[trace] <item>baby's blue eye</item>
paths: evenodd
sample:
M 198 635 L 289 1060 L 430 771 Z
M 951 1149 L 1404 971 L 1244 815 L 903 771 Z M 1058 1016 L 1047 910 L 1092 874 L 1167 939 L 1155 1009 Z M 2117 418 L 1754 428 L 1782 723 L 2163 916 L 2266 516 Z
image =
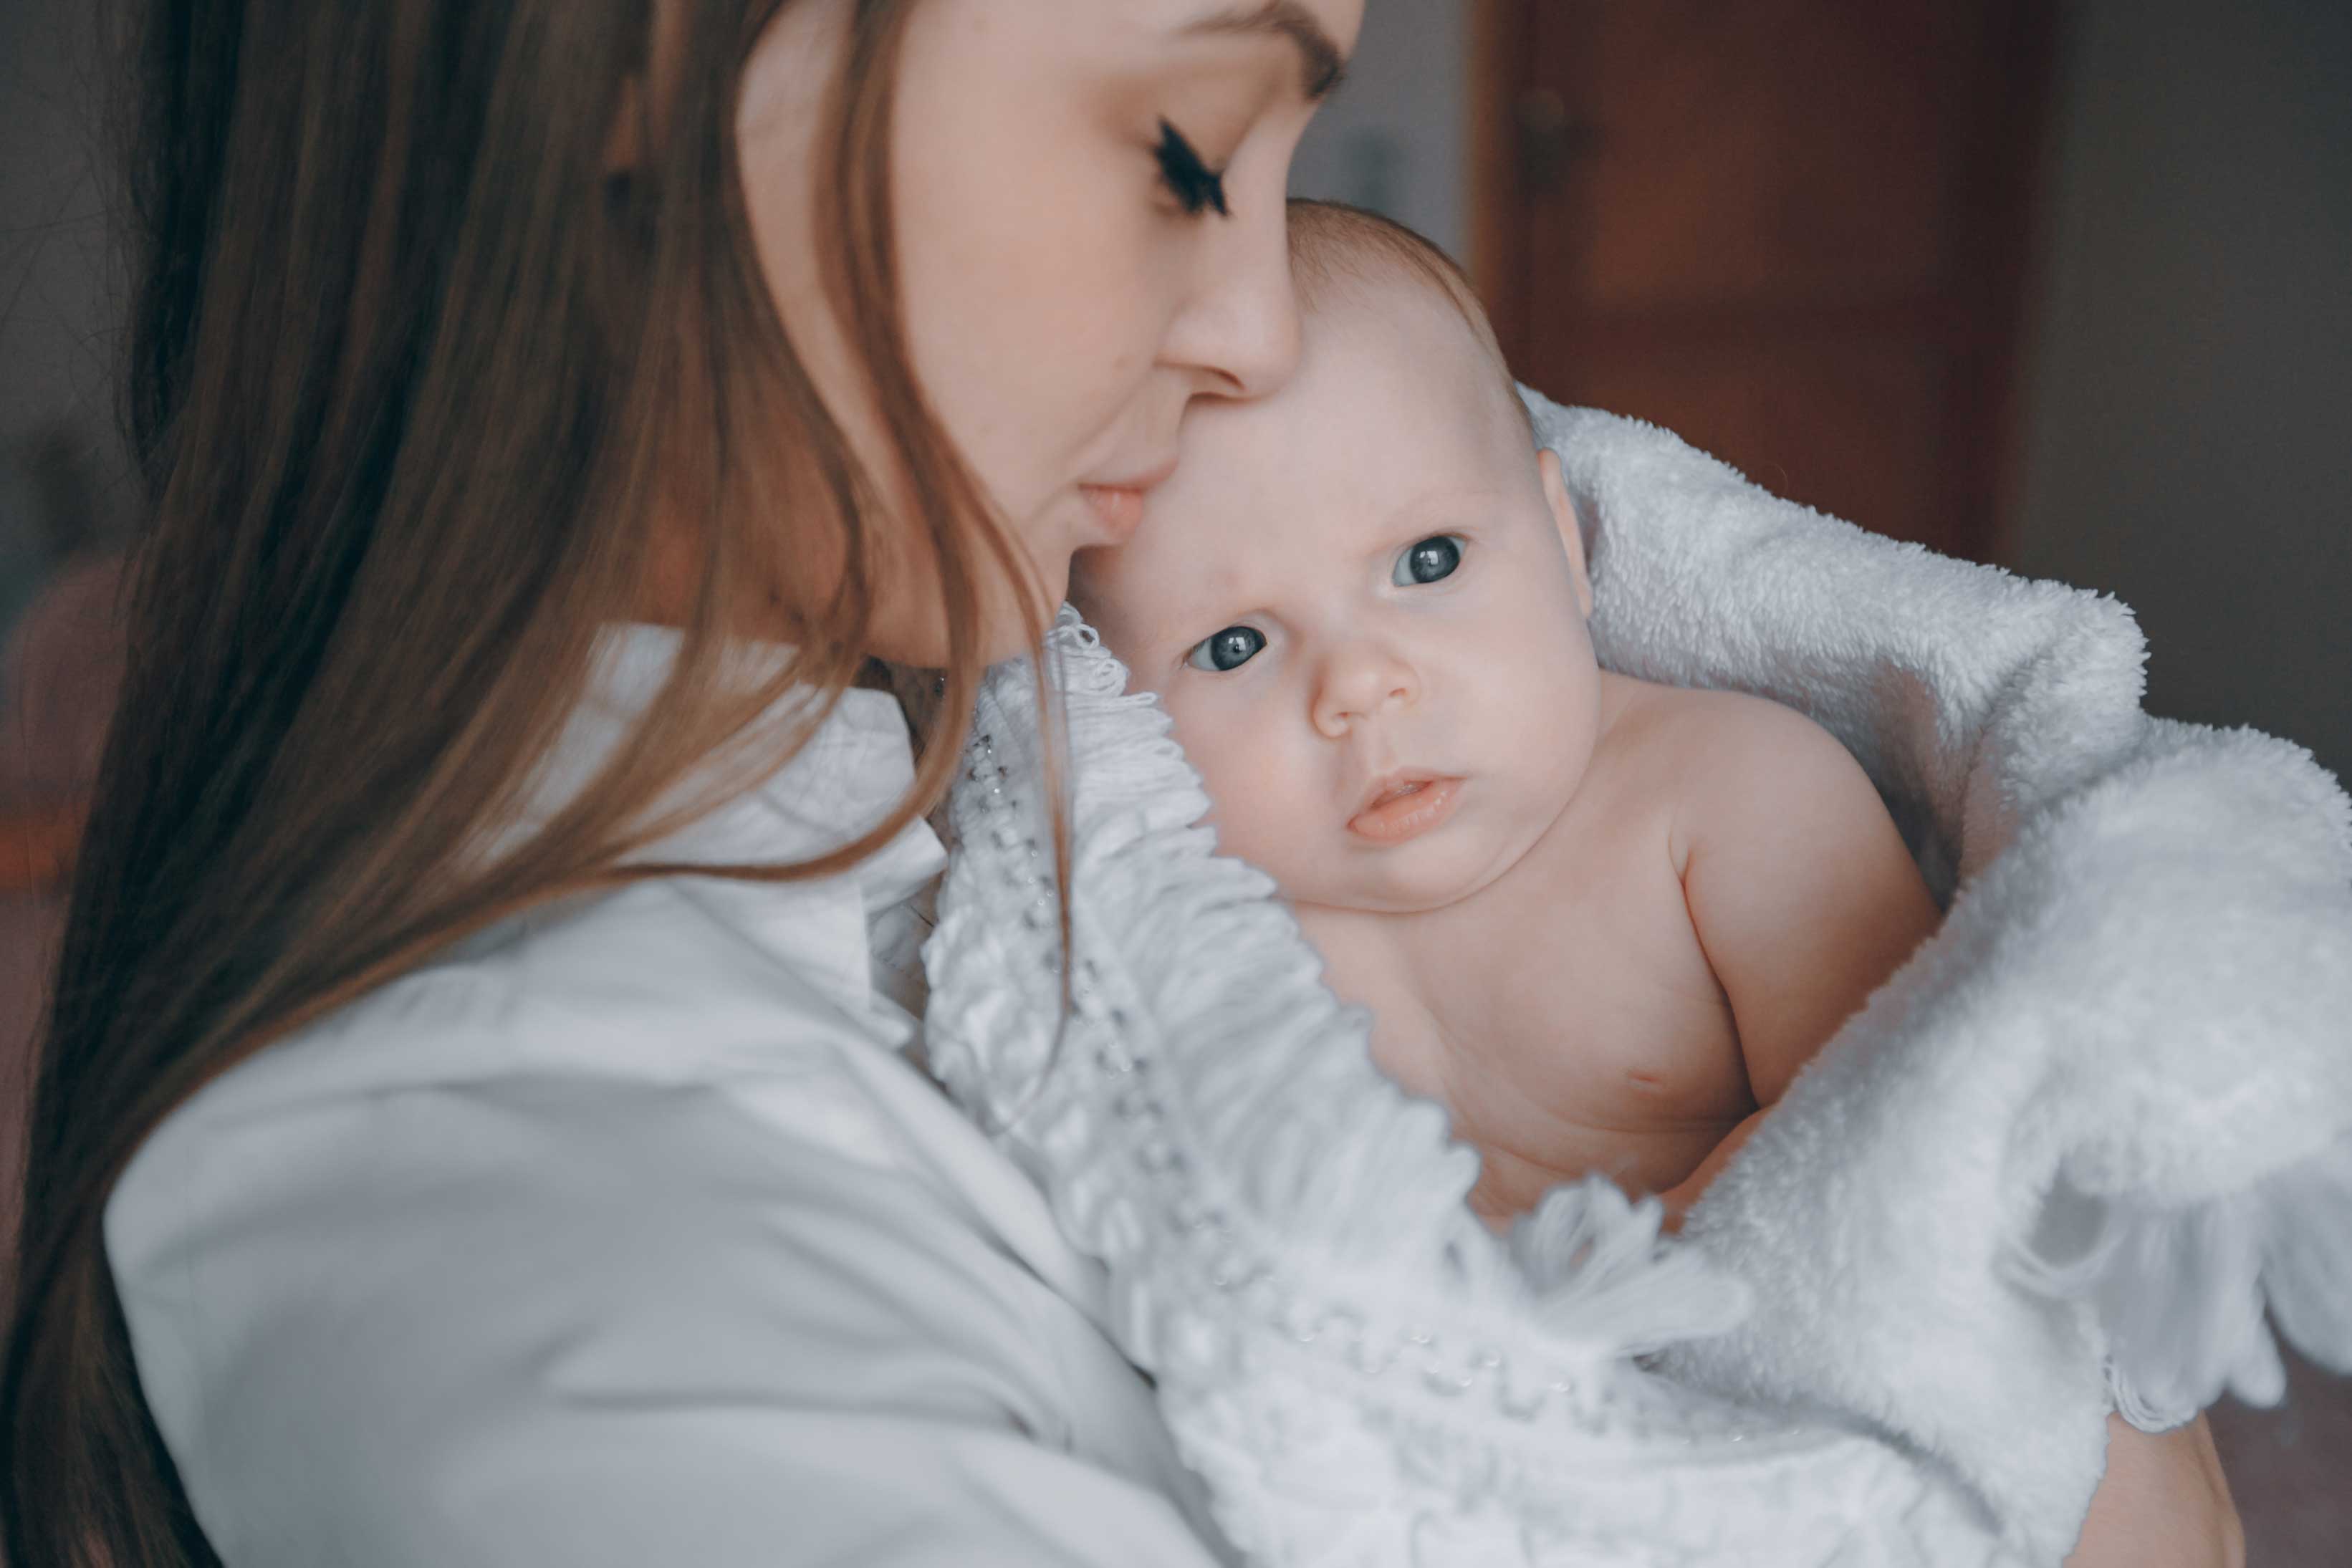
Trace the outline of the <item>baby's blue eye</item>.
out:
M 1265 646 L 1265 637 L 1255 628 L 1240 625 L 1224 627 L 1191 649 L 1185 662 L 1192 667 L 1213 673 L 1231 671 L 1246 663 Z
M 1434 536 L 1413 544 L 1400 555 L 1391 574 L 1393 585 L 1403 587 L 1432 583 L 1446 578 L 1458 569 L 1462 555 L 1461 541 L 1453 536 Z

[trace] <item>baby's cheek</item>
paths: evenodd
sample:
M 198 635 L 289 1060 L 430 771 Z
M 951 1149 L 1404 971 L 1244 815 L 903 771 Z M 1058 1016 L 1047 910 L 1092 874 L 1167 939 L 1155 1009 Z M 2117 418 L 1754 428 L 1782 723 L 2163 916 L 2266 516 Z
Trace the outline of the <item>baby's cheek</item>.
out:
M 1297 834 L 1286 830 L 1284 815 L 1262 790 L 1251 787 L 1249 780 L 1226 778 L 1209 780 L 1209 790 L 1213 806 L 1211 822 L 1217 831 L 1220 851 L 1255 863 L 1286 883 L 1292 879 L 1286 853 L 1296 846 Z
M 1217 831 L 1219 852 L 1249 861 L 1286 883 L 1292 868 L 1286 864 L 1308 827 L 1297 804 L 1299 788 L 1287 761 L 1276 748 L 1241 727 L 1175 711 L 1175 736 L 1202 780 L 1213 804 L 1210 821 Z

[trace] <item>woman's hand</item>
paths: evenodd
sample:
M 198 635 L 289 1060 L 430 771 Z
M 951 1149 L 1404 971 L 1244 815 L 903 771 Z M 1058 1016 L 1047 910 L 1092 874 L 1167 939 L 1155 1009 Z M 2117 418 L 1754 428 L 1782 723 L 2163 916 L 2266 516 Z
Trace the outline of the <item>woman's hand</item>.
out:
M 2142 1432 L 2116 1416 L 2110 1416 L 2106 1471 L 2095 1492 L 2077 1547 L 2067 1559 L 2067 1568 L 2245 1568 L 2242 1529 L 2204 1417 L 2160 1435 Z

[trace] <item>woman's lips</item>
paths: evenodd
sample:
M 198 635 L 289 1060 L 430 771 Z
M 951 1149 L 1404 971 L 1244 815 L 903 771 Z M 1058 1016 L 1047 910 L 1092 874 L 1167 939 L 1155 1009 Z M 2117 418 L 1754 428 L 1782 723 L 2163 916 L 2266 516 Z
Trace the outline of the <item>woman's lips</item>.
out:
M 1458 801 L 1462 780 L 1454 777 L 1401 782 L 1388 789 L 1348 821 L 1348 830 L 1376 843 L 1390 844 L 1402 842 L 1436 828 L 1451 816 Z
M 1146 492 L 1140 486 L 1087 484 L 1079 488 L 1108 537 L 1104 542 L 1114 545 L 1125 543 L 1141 524 Z
M 1078 488 L 1102 527 L 1106 545 L 1124 544 L 1140 525 L 1147 494 L 1171 476 L 1177 465 L 1174 456 L 1169 456 L 1142 470 L 1115 471 L 1098 480 L 1080 482 Z

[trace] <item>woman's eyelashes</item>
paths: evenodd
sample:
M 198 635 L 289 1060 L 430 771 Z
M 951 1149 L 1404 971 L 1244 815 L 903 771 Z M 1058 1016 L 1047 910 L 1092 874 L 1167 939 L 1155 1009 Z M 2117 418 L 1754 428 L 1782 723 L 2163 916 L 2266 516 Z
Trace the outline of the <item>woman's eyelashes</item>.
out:
M 1221 172 L 1209 169 L 1191 142 L 1164 118 L 1160 122 L 1160 140 L 1156 151 L 1162 180 L 1187 214 L 1195 215 L 1213 208 L 1221 217 L 1230 215 Z
M 1235 625 L 1223 628 L 1195 645 L 1186 655 L 1185 663 L 1192 667 L 1211 673 L 1229 672 L 1246 663 L 1265 647 L 1266 641 L 1263 633 L 1249 626 Z
M 1400 588 L 1429 584 L 1449 577 L 1460 567 L 1465 541 L 1455 536 L 1433 536 L 1416 542 L 1401 553 L 1391 571 L 1391 582 Z

